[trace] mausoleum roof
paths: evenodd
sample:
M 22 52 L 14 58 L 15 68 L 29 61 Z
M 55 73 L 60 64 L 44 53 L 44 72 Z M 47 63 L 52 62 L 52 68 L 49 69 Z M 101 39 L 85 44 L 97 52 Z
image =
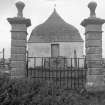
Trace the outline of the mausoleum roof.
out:
M 55 42 L 83 42 L 83 39 L 81 37 L 79 32 L 74 26 L 67 23 L 62 19 L 56 11 L 55 8 L 53 12 L 50 16 L 44 23 L 39 25 L 33 29 L 28 42 L 35 43 L 40 43 Z

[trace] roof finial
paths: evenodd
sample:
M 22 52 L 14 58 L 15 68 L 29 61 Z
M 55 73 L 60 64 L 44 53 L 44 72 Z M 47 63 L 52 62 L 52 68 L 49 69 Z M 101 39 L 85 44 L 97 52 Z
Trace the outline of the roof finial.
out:
M 56 10 L 56 2 L 54 5 L 54 10 Z
M 56 2 L 54 5 L 54 8 L 56 8 Z

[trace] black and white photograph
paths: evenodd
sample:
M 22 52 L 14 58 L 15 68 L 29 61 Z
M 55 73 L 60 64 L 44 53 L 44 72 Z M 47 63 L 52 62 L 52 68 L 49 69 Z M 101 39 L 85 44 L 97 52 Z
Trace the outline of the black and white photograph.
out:
M 105 0 L 0 0 L 0 105 L 105 105 Z

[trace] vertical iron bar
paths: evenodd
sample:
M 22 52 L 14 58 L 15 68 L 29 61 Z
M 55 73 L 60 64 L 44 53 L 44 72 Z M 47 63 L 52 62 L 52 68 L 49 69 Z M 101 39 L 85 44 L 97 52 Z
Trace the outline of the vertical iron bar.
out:
M 82 86 L 81 86 L 83 89 L 83 84 L 84 74 L 83 67 L 81 70 L 81 76 L 82 74 L 81 78 Z
M 84 75 L 84 71 L 82 69 L 81 71 L 82 77 L 81 75 L 82 79 L 81 77 L 82 85 L 82 89 L 83 87 L 83 83 Z
M 49 56 L 48 60 L 49 68 L 48 66 L 49 76 L 49 82 L 51 78 L 50 75 L 51 69 L 50 68 L 50 64 L 51 60 Z
M 79 74 L 80 70 L 77 70 L 78 76 L 78 89 L 79 87 Z
M 72 57 L 71 59 L 71 77 L 70 75 L 71 79 L 71 90 L 72 88 L 72 80 L 73 82 L 72 75 Z
M 56 64 L 55 62 L 56 67 L 55 65 L 57 71 L 57 68 L 58 64 L 57 66 L 58 60 L 57 61 L 58 58 L 56 56 Z
M 87 69 L 85 69 L 85 81 L 84 81 L 86 85 L 87 73 Z
M 63 64 L 63 69 L 64 73 L 62 75 L 63 80 L 62 81 L 65 85 L 67 77 L 66 75 L 65 77 L 65 59 L 64 57 Z
M 29 72 L 28 65 L 28 50 L 26 53 L 26 75 L 28 78 L 28 70 Z
M 78 61 L 78 70 L 77 68 L 78 74 L 78 89 L 80 86 L 80 82 L 81 84 L 80 80 L 80 76 L 79 75 L 81 71 L 79 67 L 79 57 L 77 63 Z
M 56 86 L 57 84 L 57 75 L 58 71 L 57 73 L 58 70 L 56 70 L 56 76 L 55 74 L 56 78 Z
M 47 79 L 47 74 L 46 76 L 47 71 L 44 67 L 44 77 L 46 81 Z
M 36 64 L 36 58 L 34 56 L 32 60 L 34 64 L 33 63 L 34 68 L 33 66 L 34 76 L 35 80 L 37 76 L 35 75 L 37 74 L 35 66 L 36 66 L 35 62 Z
M 78 63 L 78 70 L 77 68 L 78 76 L 78 88 L 80 87 L 79 84 L 80 86 L 79 79 L 80 79 L 79 74 L 80 73 L 79 66 L 79 57 L 77 61 Z
M 73 71 L 73 75 L 74 81 L 73 80 L 74 84 L 74 90 L 75 88 L 75 68 Z
M 78 71 L 80 66 L 79 63 L 79 57 L 78 59 Z
M 61 87 L 61 70 L 59 70 L 60 72 L 60 89 Z
M 43 67 L 45 69 L 44 65 L 45 66 L 44 64 L 43 66 L 44 61 L 45 62 L 42 56 L 42 68 L 40 75 L 41 75 L 40 78 L 42 82 L 43 78 Z
M 38 72 L 37 76 L 38 74 L 38 80 L 39 82 L 39 78 L 40 70 L 40 64 L 37 69 Z M 41 58 L 39 56 L 39 62 Z
M 86 58 L 86 57 L 85 55 L 84 62 L 84 68 L 87 69 Z
M 26 77 L 28 77 L 28 70 L 29 72 L 28 65 L 28 61 L 27 59 L 26 70 Z
M 36 66 L 36 57 L 34 57 L 34 70 Z
M 67 85 L 66 87 L 68 88 L 68 74 L 69 74 L 68 70 L 66 66 L 66 57 L 64 61 L 65 61 L 65 67 L 66 73 Z M 68 58 L 68 60 L 69 60 L 69 59 Z

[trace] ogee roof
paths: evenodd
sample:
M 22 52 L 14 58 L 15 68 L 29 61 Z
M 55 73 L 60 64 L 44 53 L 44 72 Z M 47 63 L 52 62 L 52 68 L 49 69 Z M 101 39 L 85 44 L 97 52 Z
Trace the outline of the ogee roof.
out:
M 55 8 L 53 12 L 50 16 L 44 23 L 39 25 L 33 29 L 33 30 L 30 37 L 28 42 L 33 43 L 43 43 L 58 42 L 83 42 L 83 40 L 80 35 L 79 31 L 73 26 L 65 22 L 59 15 L 56 11 Z

